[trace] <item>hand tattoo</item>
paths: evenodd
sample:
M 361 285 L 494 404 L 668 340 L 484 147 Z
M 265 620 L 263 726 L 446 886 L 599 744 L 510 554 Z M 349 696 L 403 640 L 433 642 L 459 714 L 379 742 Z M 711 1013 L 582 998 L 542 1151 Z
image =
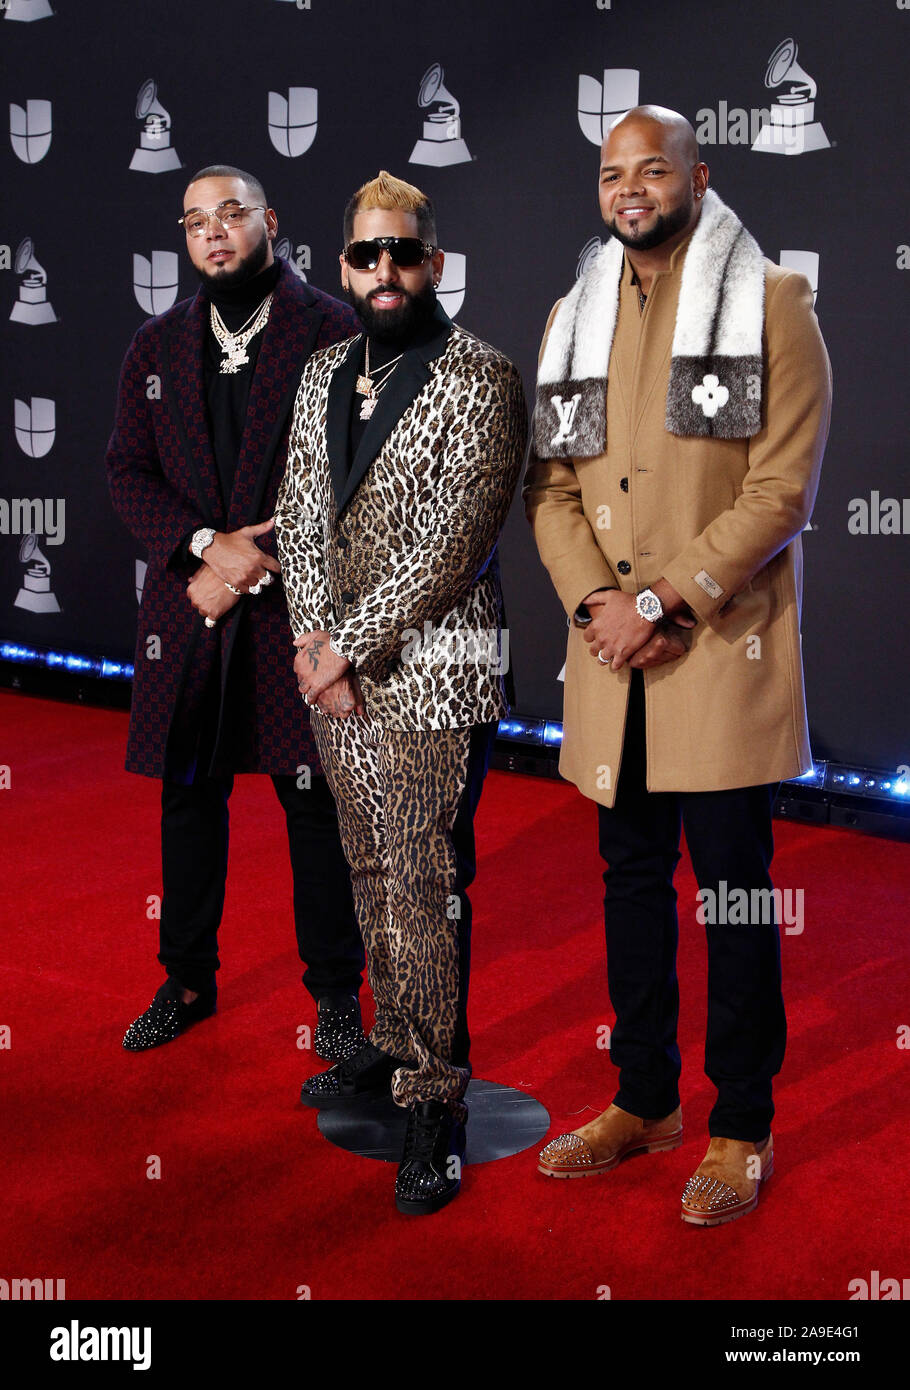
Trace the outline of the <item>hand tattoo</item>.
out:
M 314 639 L 310 642 L 301 649 L 309 659 L 313 672 L 318 668 L 319 660 L 319 653 L 325 644 L 324 640 L 318 639 Z
M 324 714 L 342 717 L 350 713 L 355 708 L 356 702 L 350 689 L 346 687 L 336 691 L 331 687 L 317 701 L 318 706 Z

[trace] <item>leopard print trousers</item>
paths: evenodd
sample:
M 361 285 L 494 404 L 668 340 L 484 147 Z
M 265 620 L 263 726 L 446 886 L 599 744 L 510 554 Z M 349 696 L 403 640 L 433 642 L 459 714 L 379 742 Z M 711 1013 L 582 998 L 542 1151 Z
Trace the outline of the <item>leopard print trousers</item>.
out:
M 462 1101 L 471 1075 L 470 1064 L 452 1061 L 459 1042 L 459 1013 L 467 994 L 467 954 L 460 960 L 459 921 L 468 904 L 460 880 L 452 829 L 465 790 L 474 734 L 486 734 L 481 782 L 495 726 L 439 731 L 404 732 L 383 727 L 369 715 L 338 719 L 311 708 L 311 724 L 329 785 L 337 803 L 342 843 L 351 872 L 355 908 L 366 951 L 368 976 L 376 1007 L 376 1021 L 369 1037 L 374 1046 L 406 1063 L 393 1074 L 392 1096 L 404 1108 L 419 1101 L 440 1100 L 463 1122 L 468 1112 Z M 470 779 L 479 799 L 474 769 Z

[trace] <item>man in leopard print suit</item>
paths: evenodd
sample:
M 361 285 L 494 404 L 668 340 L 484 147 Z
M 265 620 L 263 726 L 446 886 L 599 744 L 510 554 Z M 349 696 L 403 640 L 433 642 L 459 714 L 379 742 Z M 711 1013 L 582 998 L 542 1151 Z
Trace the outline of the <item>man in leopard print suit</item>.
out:
M 444 257 L 437 249 L 433 207 L 421 191 L 383 172 L 356 193 L 346 209 L 342 283 L 367 332 L 311 357 L 298 391 L 285 478 L 276 513 L 276 532 L 297 655 L 295 669 L 339 815 L 376 1006 L 376 1023 L 364 1051 L 304 1083 L 302 1102 L 321 1109 L 385 1090 L 408 1112 L 407 1136 L 395 1186 L 398 1210 L 419 1213 L 436 1210 L 457 1195 L 467 1113 L 464 1097 L 470 1075 L 466 1012 L 471 916 L 466 890 L 475 873 L 473 821 L 498 721 L 507 711 L 502 678 L 502 605 L 496 544 L 517 482 L 526 439 L 526 411 L 519 372 L 503 355 L 452 323 L 435 300 Z

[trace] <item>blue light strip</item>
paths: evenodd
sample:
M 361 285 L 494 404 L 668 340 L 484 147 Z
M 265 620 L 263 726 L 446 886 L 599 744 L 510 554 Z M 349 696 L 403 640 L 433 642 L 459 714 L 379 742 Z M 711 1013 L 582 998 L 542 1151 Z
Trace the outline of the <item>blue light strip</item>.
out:
M 820 761 L 814 763 L 810 771 L 783 784 L 791 787 L 811 786 L 821 790 L 894 801 L 910 805 L 910 776 L 897 773 Z M 134 673 L 133 664 L 110 661 L 106 658 L 89 658 L 79 654 L 38 649 L 11 642 L 0 642 L 0 661 L 34 666 L 120 681 L 131 681 Z M 504 740 L 540 747 L 558 747 L 562 743 L 563 729 L 561 722 L 532 717 L 511 716 L 499 722 L 498 737 Z
M 133 664 L 112 662 L 106 658 L 90 658 L 74 653 L 37 649 L 11 642 L 0 642 L 0 661 L 40 667 L 52 670 L 61 670 L 76 674 L 88 675 L 99 678 L 126 681 L 132 680 L 134 672 Z
M 523 743 L 539 745 L 543 742 L 544 720 L 533 718 L 510 717 L 499 722 L 498 734 L 500 738 Z
M 847 765 L 829 764 L 825 784 L 825 790 L 878 799 L 889 799 L 910 804 L 910 778 L 897 772 L 875 770 Z
M 811 787 L 820 790 L 893 801 L 910 805 L 910 776 L 892 772 L 838 764 L 826 760 L 814 761 L 811 770 L 782 784 L 786 787 Z M 539 718 L 513 716 L 499 722 L 498 737 L 503 740 L 546 747 L 557 747 L 562 743 L 563 729 L 561 723 Z

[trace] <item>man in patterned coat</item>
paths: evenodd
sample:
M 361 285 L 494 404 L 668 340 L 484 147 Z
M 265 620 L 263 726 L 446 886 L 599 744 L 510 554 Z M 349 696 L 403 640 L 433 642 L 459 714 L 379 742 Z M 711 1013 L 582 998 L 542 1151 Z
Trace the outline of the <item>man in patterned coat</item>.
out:
M 278 223 L 258 179 L 228 165 L 201 169 L 185 191 L 183 224 L 190 258 L 203 284 L 198 293 L 140 327 L 125 358 L 107 464 L 114 507 L 150 554 L 139 615 L 127 770 L 162 779 L 162 898 L 159 957 L 168 977 L 147 1011 L 130 1026 L 122 1045 L 132 1051 L 165 1044 L 216 1008 L 217 931 L 223 910 L 228 846 L 228 802 L 235 772 L 269 772 L 286 817 L 293 877 L 295 924 L 306 986 L 319 1005 L 314 1047 L 331 1061 L 364 1044 L 357 999 L 364 959 L 334 807 L 289 666 L 288 616 L 274 542 L 272 514 L 286 459 L 291 408 L 303 364 L 314 350 L 348 337 L 358 326 L 351 308 L 302 282 L 272 251 Z
M 312 357 L 304 372 L 295 409 L 287 472 L 276 514 L 276 530 L 297 654 L 294 665 L 328 779 L 335 793 L 376 1007 L 376 1024 L 363 1051 L 303 1084 L 302 1102 L 318 1108 L 345 1105 L 365 1095 L 387 1093 L 408 1110 L 407 1134 L 396 1182 L 396 1206 L 409 1214 L 433 1212 L 457 1195 L 464 1152 L 469 1041 L 466 1017 L 471 913 L 466 891 L 475 873 L 473 821 L 498 720 L 507 710 L 502 681 L 501 604 L 497 544 L 518 477 L 526 438 L 526 411 L 519 372 L 502 355 L 452 323 L 435 300 L 444 255 L 437 249 L 433 207 L 421 191 L 383 172 L 354 195 L 345 213 L 342 281 L 367 333 Z

